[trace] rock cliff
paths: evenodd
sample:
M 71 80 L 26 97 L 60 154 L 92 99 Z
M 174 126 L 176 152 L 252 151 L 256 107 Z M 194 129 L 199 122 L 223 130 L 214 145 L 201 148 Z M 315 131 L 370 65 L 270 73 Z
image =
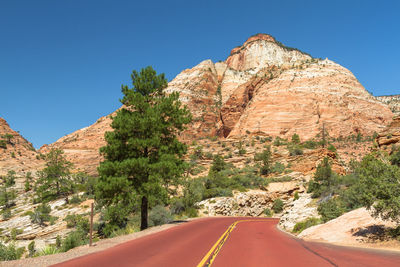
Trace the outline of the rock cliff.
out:
M 104 137 L 105 132 L 113 130 L 110 126 L 112 120 L 111 118 L 115 113 L 115 112 L 107 116 L 99 118 L 95 123 L 90 126 L 74 132 L 61 138 L 52 144 L 42 146 L 39 151 L 42 153 L 47 153 L 52 148 L 58 148 L 63 150 L 67 159 L 68 160 L 73 163 L 75 168 L 80 171 L 83 171 L 91 175 L 97 175 L 97 167 L 102 159 L 99 153 L 99 149 L 106 144 Z
M 400 95 L 390 95 L 386 96 L 377 96 L 376 99 L 388 105 L 394 114 L 399 115 L 400 115 Z
M 44 165 L 44 161 L 40 160 L 38 154 L 30 142 L 29 142 L 24 138 L 17 132 L 10 128 L 10 127 L 4 118 L 0 118 L 0 175 L 5 175 L 9 171 L 15 171 L 19 175 L 23 176 L 27 172 L 31 172 L 32 170 L 36 170 L 40 168 Z

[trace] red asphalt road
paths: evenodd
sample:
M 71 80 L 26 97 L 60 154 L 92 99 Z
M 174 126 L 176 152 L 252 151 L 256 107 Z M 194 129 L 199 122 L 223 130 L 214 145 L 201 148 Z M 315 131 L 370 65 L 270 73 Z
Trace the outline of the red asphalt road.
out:
M 302 241 L 280 231 L 276 227 L 278 219 L 224 217 L 222 218 L 206 218 L 187 222 L 175 227 L 130 241 L 103 251 L 83 256 L 54 266 L 93 266 L 97 267 L 108 266 L 171 266 L 175 267 L 184 266 L 197 266 L 232 223 L 239 221 L 225 240 L 218 252 L 212 252 L 211 256 L 216 255 L 211 266 L 227 266 L 231 267 L 238 266 L 294 266 L 298 267 L 307 266 L 377 266 L 381 267 L 400 266 L 400 253 L 379 251 L 366 249 L 358 249 L 311 242 Z

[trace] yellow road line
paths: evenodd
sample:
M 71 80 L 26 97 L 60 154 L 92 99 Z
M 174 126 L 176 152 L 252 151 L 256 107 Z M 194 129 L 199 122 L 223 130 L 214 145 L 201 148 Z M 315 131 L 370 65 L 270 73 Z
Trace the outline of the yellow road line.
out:
M 225 242 L 228 238 L 230 234 L 238 223 L 243 222 L 258 221 L 256 222 L 268 221 L 268 219 L 263 219 L 259 220 L 239 220 L 231 224 L 228 228 L 222 235 L 208 252 L 197 266 L 198 267 L 208 266 L 208 267 L 212 264 Z M 213 254 L 211 258 L 210 258 L 211 254 Z M 211 259 L 208 262 L 207 261 L 208 259 Z

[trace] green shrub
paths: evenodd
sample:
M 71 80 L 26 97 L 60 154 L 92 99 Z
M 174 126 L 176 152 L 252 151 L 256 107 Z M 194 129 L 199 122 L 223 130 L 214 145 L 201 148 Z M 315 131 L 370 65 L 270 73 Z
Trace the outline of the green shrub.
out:
M 336 148 L 331 144 L 330 143 L 327 149 L 330 151 L 335 152 L 336 152 Z
M 33 241 L 29 243 L 28 248 L 28 257 L 32 257 L 34 256 L 36 251 L 35 248 L 35 241 Z
M 171 222 L 173 219 L 171 214 L 165 207 L 161 205 L 157 205 L 152 209 L 150 210 L 148 218 L 149 220 L 149 226 L 153 226 L 162 225 Z
M 300 139 L 299 135 L 295 133 L 295 134 L 292 135 L 292 143 L 296 144 L 300 144 Z
M 6 209 L 2 211 L 2 216 L 3 220 L 7 220 L 11 218 L 12 215 L 11 210 L 12 209 Z
M 0 148 L 7 149 L 7 144 L 5 140 L 0 140 Z
M 291 145 L 289 146 L 288 147 L 288 148 L 290 156 L 303 155 L 303 151 L 300 145 Z
M 247 151 L 243 148 L 242 148 L 238 150 L 238 154 L 242 156 L 242 155 L 246 154 Z
M 282 173 L 285 169 L 285 165 L 279 162 L 277 162 L 272 166 L 271 171 L 271 173 Z
M 182 199 L 176 199 L 176 198 L 171 201 L 170 209 L 171 213 L 171 214 L 175 215 L 179 215 L 183 213 L 185 211 L 185 207 L 184 203 Z
M 314 180 L 309 181 L 308 193 L 312 193 L 312 197 L 314 198 L 322 196 L 322 197 L 335 194 L 338 190 L 340 180 L 337 174 L 332 171 L 331 167 L 331 163 L 329 162 L 329 158 L 325 157 L 321 163 L 317 167 L 317 169 L 314 175 Z
M 197 209 L 196 209 L 192 207 L 188 208 L 187 208 L 185 212 L 185 213 L 188 217 L 193 218 L 198 216 L 198 212 Z
M 297 233 L 301 233 L 304 230 L 312 226 L 317 225 L 321 223 L 321 220 L 317 218 L 313 217 L 309 218 L 307 218 L 307 219 L 301 222 L 296 223 L 294 227 L 293 228 L 293 232 Z
M 272 211 L 273 209 L 274 213 L 279 213 L 283 211 L 284 204 L 282 200 L 280 199 L 275 199 L 272 206 Z
M 276 137 L 273 143 L 274 146 L 281 146 L 287 144 L 287 141 L 286 140 L 279 137 Z
M 314 149 L 318 147 L 318 143 L 312 140 L 309 140 L 305 142 L 301 145 L 305 148 L 310 149 Z
M 271 217 L 272 216 L 272 212 L 271 209 L 267 208 L 262 212 L 268 217 Z
M 51 210 L 51 209 L 50 205 L 43 203 L 36 208 L 35 207 L 34 212 L 30 212 L 29 216 L 30 216 L 32 223 L 36 223 L 42 225 L 44 225 L 44 222 L 49 221 L 51 218 L 50 214 Z
M 328 221 L 336 218 L 342 215 L 344 212 L 343 208 L 340 205 L 340 203 L 338 199 L 330 199 L 330 200 L 320 203 L 318 207 L 318 212 L 321 216 L 321 218 L 324 223 Z
M 22 229 L 12 228 L 10 232 L 10 238 L 15 241 L 17 236 L 18 235 L 23 233 L 23 230 Z
M 58 248 L 61 248 L 62 242 L 61 236 L 59 235 L 57 235 L 56 240 L 55 246 Z
M 290 176 L 283 176 L 281 177 L 275 177 L 268 179 L 268 181 L 269 183 L 284 182 L 292 181 L 293 178 Z
M 79 214 L 74 214 L 70 215 L 67 215 L 64 219 L 67 223 L 67 228 L 71 228 L 75 227 L 76 229 L 81 231 L 84 233 L 88 233 L 90 228 L 89 219 Z
M 72 231 L 74 232 L 70 232 L 67 237 L 63 240 L 61 248 L 62 253 L 63 252 L 65 252 L 73 248 L 83 245 L 87 243 L 87 237 L 80 231 Z
M 264 149 L 262 153 L 256 153 L 254 157 L 254 161 L 257 162 L 261 162 L 262 165 L 260 167 L 260 172 L 262 175 L 266 175 L 270 173 L 271 171 L 271 165 L 272 159 L 271 161 L 272 154 L 269 146 L 265 149 Z
M 47 246 L 42 249 L 38 252 L 38 256 L 42 256 L 55 254 L 60 252 L 60 251 L 57 247 L 49 245 L 50 246 Z
M 299 198 L 299 193 L 296 191 L 294 194 L 294 200 L 298 200 Z
M 23 247 L 16 248 L 14 243 L 12 243 L 7 246 L 0 242 L 0 260 L 4 261 L 15 260 L 20 259 L 25 250 L 25 248 Z

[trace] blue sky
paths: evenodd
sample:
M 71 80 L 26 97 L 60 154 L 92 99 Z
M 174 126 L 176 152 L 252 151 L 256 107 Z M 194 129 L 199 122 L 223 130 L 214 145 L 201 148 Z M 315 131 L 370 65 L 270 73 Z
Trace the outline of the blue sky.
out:
M 130 84 L 130 72 L 151 65 L 159 72 L 164 72 L 169 81 L 184 69 L 193 67 L 203 60 L 210 59 L 214 61 L 225 60 L 232 48 L 243 43 L 248 37 L 256 33 L 269 33 L 288 46 L 299 48 L 315 57 L 328 58 L 350 69 L 364 86 L 375 95 L 400 94 L 400 54 L 399 50 L 400 36 L 400 1 L 350 1 L 293 1 L 289 0 L 283 1 L 161 1 L 45 0 L 0 0 L 0 90 L 1 94 L 0 117 L 4 117 L 13 129 L 18 131 L 37 148 L 46 143 L 52 143 L 62 136 L 93 123 L 101 116 L 107 115 L 120 106 L 121 84 Z

